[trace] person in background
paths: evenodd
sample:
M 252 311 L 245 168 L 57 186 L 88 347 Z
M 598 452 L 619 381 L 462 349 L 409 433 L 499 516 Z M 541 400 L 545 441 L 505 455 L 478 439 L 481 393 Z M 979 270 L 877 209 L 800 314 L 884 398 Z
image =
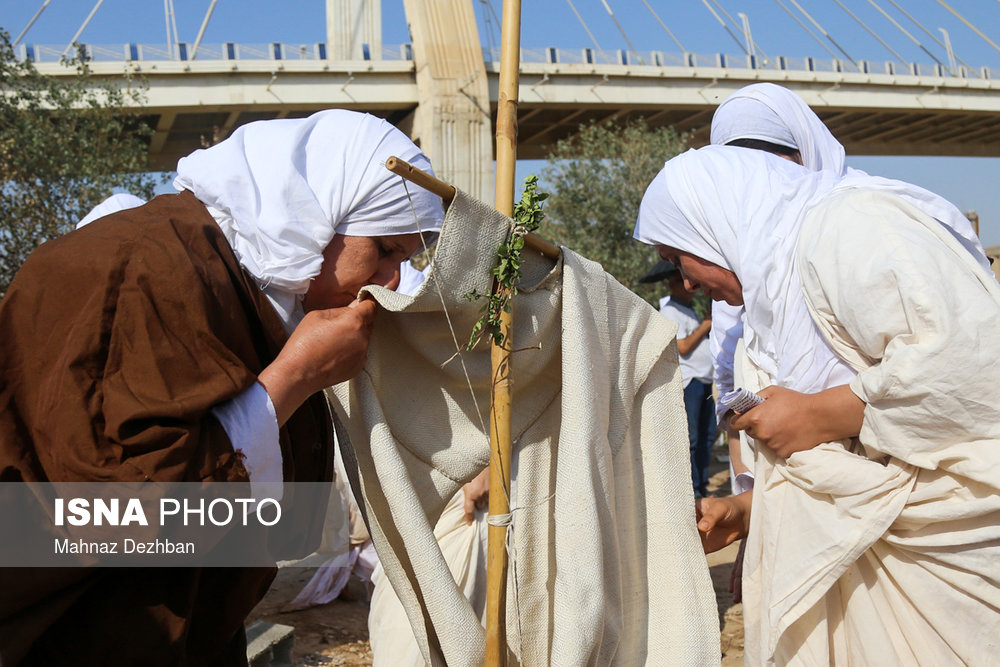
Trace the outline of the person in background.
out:
M 670 294 L 659 299 L 659 312 L 679 325 L 676 337 L 681 373 L 684 385 L 684 401 L 688 426 L 693 487 L 696 499 L 708 496 L 708 470 L 711 459 L 711 449 L 717 433 L 715 407 L 712 391 L 712 359 L 708 338 L 712 325 L 711 312 L 703 319 L 692 309 L 694 292 L 688 289 L 678 269 L 671 262 L 661 261 L 639 280 L 642 284 L 666 279 Z

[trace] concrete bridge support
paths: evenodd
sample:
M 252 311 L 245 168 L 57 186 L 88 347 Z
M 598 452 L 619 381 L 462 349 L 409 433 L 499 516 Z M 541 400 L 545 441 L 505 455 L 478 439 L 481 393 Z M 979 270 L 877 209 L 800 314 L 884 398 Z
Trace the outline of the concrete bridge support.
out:
M 439 177 L 482 201 L 492 201 L 494 184 L 491 114 L 487 76 L 471 0 L 403 0 L 413 44 L 419 102 L 414 115 L 411 134 L 431 160 Z
M 380 60 L 382 56 L 381 0 L 326 0 L 327 45 L 328 51 L 327 56 L 328 60 Z

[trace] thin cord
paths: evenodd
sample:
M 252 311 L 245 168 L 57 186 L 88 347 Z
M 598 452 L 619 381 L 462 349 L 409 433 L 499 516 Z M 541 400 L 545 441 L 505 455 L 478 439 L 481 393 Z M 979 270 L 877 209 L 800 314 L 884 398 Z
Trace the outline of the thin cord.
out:
M 489 433 L 465 363 L 460 344 L 447 308 L 438 280 L 434 280 L 434 285 L 442 306 L 443 313 L 449 328 L 460 364 L 476 409 L 476 413 L 480 423 L 481 431 L 485 434 Z M 424 251 L 428 250 L 409 190 L 406 178 L 400 177 L 403 184 L 413 218 L 419 233 Z M 430 266 L 432 276 L 438 277 L 436 258 L 432 258 Z M 441 365 L 444 366 L 456 357 L 455 355 Z

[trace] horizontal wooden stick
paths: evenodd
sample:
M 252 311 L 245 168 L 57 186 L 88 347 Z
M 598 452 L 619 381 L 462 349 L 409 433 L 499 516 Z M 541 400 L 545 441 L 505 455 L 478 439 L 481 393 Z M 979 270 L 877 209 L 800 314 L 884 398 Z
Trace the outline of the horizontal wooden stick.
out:
M 455 187 L 429 174 L 399 158 L 392 156 L 387 159 L 385 163 L 386 168 L 413 183 L 441 197 L 445 204 L 449 205 L 454 198 L 456 191 Z M 531 232 L 524 236 L 526 245 L 553 260 L 558 259 L 560 252 L 560 247 Z

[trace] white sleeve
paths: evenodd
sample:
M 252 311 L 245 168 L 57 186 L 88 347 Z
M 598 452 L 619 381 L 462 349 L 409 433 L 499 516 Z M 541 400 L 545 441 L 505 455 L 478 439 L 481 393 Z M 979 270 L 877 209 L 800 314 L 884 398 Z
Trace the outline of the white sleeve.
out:
M 212 408 L 212 413 L 226 431 L 234 450 L 243 454 L 245 467 L 250 478 L 251 494 L 254 498 L 268 497 L 280 500 L 283 491 L 282 484 L 283 478 L 282 459 L 279 441 L 279 432 L 275 408 L 269 396 L 263 386 L 256 382 L 233 399 Z
M 712 302 L 712 326 L 709 337 L 714 369 L 714 379 L 717 391 L 720 395 L 734 390 L 734 356 L 739 341 L 743 333 L 743 325 L 742 320 L 743 308 L 739 306 L 732 306 L 723 302 Z M 716 402 L 717 419 L 720 421 L 727 408 Z
M 742 472 L 734 476 L 732 487 L 732 495 L 739 495 L 754 488 L 754 474 L 751 472 Z

